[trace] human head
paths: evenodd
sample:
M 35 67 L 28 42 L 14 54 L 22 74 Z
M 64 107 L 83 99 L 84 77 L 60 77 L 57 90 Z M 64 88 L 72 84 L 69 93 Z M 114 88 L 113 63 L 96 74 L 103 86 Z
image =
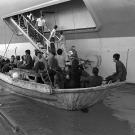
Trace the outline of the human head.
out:
M 13 54 L 11 57 L 11 62 L 14 62 L 15 58 L 15 56 Z
M 30 55 L 30 50 L 26 50 L 25 53 Z
M 39 51 L 38 49 L 35 49 L 35 53 L 36 57 Z
M 60 31 L 60 35 L 64 34 L 63 33 L 63 31 Z
M 121 54 L 115 53 L 113 56 L 113 60 L 114 62 L 119 61 L 120 55 Z
M 20 56 L 18 56 L 20 55 L 16 56 L 16 60 L 20 60 Z
M 71 47 L 71 50 L 75 50 L 76 49 L 74 45 Z
M 63 51 L 62 49 L 58 49 L 57 52 L 58 55 L 62 55 Z
M 37 53 L 37 56 L 40 60 L 42 58 L 42 54 L 39 50 Z
M 94 67 L 92 71 L 92 72 L 96 77 L 98 75 L 99 69 L 96 67 Z
M 56 25 L 54 25 L 54 29 L 57 29 L 59 27 Z

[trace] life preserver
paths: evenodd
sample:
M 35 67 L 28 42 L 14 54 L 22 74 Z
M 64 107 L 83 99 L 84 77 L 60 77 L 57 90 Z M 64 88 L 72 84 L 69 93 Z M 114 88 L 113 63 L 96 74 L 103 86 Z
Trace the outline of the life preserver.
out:
M 89 56 L 86 58 L 86 59 L 90 61 L 92 69 L 94 67 L 98 67 L 99 68 L 101 64 L 102 60 L 102 57 L 99 55 L 95 55 L 97 54 Z
M 92 75 L 92 71 L 93 67 L 98 67 L 99 69 L 102 61 L 102 59 L 100 55 L 90 55 L 85 58 L 86 59 L 89 61 L 91 61 L 84 66 L 86 67 L 85 70 L 88 74 Z

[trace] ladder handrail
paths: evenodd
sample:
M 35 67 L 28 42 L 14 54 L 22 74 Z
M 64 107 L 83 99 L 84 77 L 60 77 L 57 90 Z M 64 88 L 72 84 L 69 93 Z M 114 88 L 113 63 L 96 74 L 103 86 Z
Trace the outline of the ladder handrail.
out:
M 47 29 L 50 33 L 52 31 L 47 27 Z M 55 37 L 59 40 L 60 39 L 56 34 Z
M 29 41 L 30 39 L 30 41 L 35 48 L 41 50 L 39 51 L 44 52 L 38 47 L 36 46 L 38 45 L 35 45 L 34 41 L 28 36 L 29 35 L 25 33 L 27 32 L 23 32 L 25 31 L 15 22 L 13 18 L 11 18 L 12 23 L 25 35 L 28 39 Z
M 32 27 L 35 31 L 36 29 L 37 34 L 38 33 L 44 38 L 48 41 L 51 42 L 45 37 L 44 36 L 44 35 L 39 32 L 29 21 L 24 15 L 21 15 Z M 47 27 L 47 29 L 50 33 L 52 31 Z M 56 34 L 55 37 L 59 40 L 60 39 Z
M 22 16 L 26 21 L 27 22 L 28 22 L 33 29 L 39 34 L 49 43 L 51 42 L 42 34 L 31 24 L 27 18 L 22 15 Z M 47 43 L 47 45 L 48 45 L 48 44 Z

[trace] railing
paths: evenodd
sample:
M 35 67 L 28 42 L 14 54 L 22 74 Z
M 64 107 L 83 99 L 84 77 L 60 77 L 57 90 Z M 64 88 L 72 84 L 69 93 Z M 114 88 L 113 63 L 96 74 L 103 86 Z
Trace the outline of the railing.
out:
M 40 48 L 44 48 L 47 50 L 47 54 L 50 46 L 50 41 L 35 27 L 37 26 L 33 24 L 32 23 L 31 21 L 26 18 L 22 13 L 21 15 L 16 18 L 13 18 L 17 23 L 20 28 L 33 40 L 34 43 L 35 41 L 35 45 L 36 45 Z M 50 33 L 52 31 L 47 27 L 47 29 Z M 59 38 L 56 34 L 55 36 L 59 41 Z M 58 46 L 58 42 L 54 42 L 57 43 L 57 47 Z M 36 24 L 36 20 L 35 23 Z M 37 44 L 38 43 L 40 44 Z
M 40 35 L 42 39 L 44 39 L 47 46 L 47 50 L 48 52 L 48 48 L 50 44 L 50 41 L 41 33 L 34 27 L 26 17 L 23 16 L 25 15 L 20 15 L 22 16 L 25 23 L 26 23 L 27 29 L 27 34 L 31 33 L 30 32 L 29 30 L 29 26 L 37 33 L 34 33 Z M 42 43 L 41 44 L 44 46 Z M 40 40 L 40 42 L 41 42 L 41 41 Z

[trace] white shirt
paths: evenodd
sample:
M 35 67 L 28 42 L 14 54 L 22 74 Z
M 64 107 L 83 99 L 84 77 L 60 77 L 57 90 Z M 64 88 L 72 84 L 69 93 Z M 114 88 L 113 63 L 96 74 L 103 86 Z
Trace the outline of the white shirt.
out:
M 37 21 L 37 25 L 40 26 L 44 26 L 45 22 L 46 23 L 45 19 L 38 18 Z
M 63 35 L 61 35 L 59 39 L 59 42 L 65 44 L 65 36 Z
M 32 18 L 32 14 L 31 13 L 28 15 L 27 16 L 29 19 L 30 21 Z
M 51 31 L 50 38 L 51 40 L 51 37 L 55 37 L 56 33 L 56 29 L 54 29 Z
M 66 59 L 64 55 L 57 55 L 56 58 L 58 62 L 59 67 L 61 67 L 63 69 L 65 66 Z

